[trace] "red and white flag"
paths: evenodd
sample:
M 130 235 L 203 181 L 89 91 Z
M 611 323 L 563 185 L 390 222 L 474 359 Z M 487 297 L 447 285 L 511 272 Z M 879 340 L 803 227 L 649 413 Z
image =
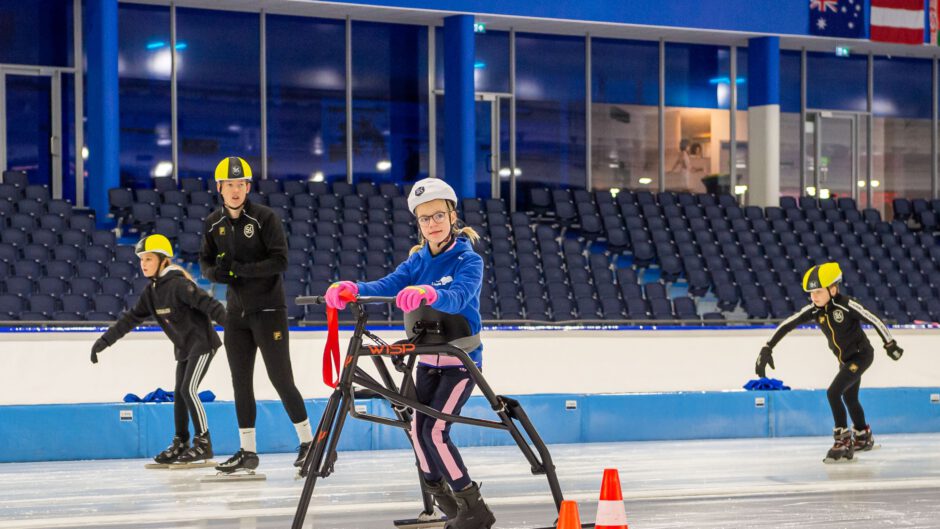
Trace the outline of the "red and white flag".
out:
M 870 40 L 875 41 L 908 44 L 923 44 L 925 33 L 925 6 L 923 0 L 871 0 Z

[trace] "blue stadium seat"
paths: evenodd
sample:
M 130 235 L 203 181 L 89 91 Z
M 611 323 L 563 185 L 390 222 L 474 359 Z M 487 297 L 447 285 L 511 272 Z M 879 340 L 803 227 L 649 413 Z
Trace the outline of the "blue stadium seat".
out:
M 26 309 L 24 299 L 15 295 L 3 294 L 0 297 L 0 319 L 7 321 L 14 320 L 18 320 L 21 314 Z
M 30 276 L 17 275 L 4 278 L 3 283 L 3 292 L 7 294 L 11 294 L 27 298 L 33 293 L 34 287 L 33 281 L 29 278 Z M 14 267 L 14 273 L 19 273 L 20 271 Z
M 197 191 L 205 191 L 205 184 L 201 178 L 181 178 L 179 184 L 180 182 L 180 189 L 188 194 Z
M 140 275 L 140 269 L 138 265 L 132 264 L 125 262 L 112 262 L 110 263 L 104 263 L 108 271 L 108 277 L 116 278 L 120 278 L 128 280 L 132 280 Z

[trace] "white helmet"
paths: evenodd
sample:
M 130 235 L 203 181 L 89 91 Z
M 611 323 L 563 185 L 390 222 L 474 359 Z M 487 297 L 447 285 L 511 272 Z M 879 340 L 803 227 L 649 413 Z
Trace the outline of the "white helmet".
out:
M 417 207 L 422 204 L 436 200 L 442 199 L 452 201 L 455 207 L 457 203 L 457 197 L 454 189 L 443 180 L 436 178 L 426 178 L 419 181 L 415 182 L 408 196 L 407 201 L 409 209 L 414 215 Z

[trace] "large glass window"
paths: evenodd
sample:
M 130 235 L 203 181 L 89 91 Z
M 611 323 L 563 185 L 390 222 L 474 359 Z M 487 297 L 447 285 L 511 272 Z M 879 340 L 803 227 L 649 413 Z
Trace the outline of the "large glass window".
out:
M 241 13 L 225 11 L 177 8 L 177 61 L 179 154 L 179 176 L 210 178 L 217 162 L 225 156 L 239 156 L 246 159 L 260 176 L 260 58 L 259 15 L 255 13 Z
M 666 44 L 665 129 L 665 187 L 670 190 L 718 193 L 730 193 L 730 114 L 730 49 L 726 47 L 682 44 Z
M 929 60 L 881 57 L 874 57 L 873 113 L 874 117 L 872 141 L 873 159 L 872 192 L 872 207 L 888 211 L 891 218 L 891 202 L 895 197 L 916 198 L 931 198 L 931 167 L 932 65 Z
M 584 187 L 586 179 L 585 162 L 585 44 L 583 38 L 525 34 L 516 34 L 517 163 L 520 173 L 516 181 L 523 187 L 528 183 L 568 187 Z
M 120 157 L 121 185 L 131 187 L 152 187 L 151 177 L 172 175 L 171 130 L 171 90 L 170 85 L 171 65 L 169 8 L 121 3 L 119 7 L 119 54 L 118 58 L 120 122 Z M 180 49 L 181 56 L 188 50 Z
M 626 188 L 635 189 L 658 188 L 658 113 L 659 91 L 659 43 L 653 42 L 601 39 L 592 39 L 591 47 L 592 63 L 592 106 L 591 110 L 592 140 L 592 184 L 595 189 Z
M 268 177 L 318 180 L 346 180 L 345 109 L 345 23 L 341 21 L 269 15 L 266 19 L 268 103 L 267 107 L 268 161 Z
M 39 65 L 48 66 L 72 66 L 72 0 L 0 0 L 0 63 Z
M 800 131 L 801 52 L 795 51 L 782 50 L 780 54 L 780 75 L 779 79 L 780 101 L 780 194 L 790 196 L 797 197 L 802 194 L 800 187 L 800 165 L 802 160 L 799 149 Z
M 867 56 L 839 57 L 830 53 L 811 52 L 807 54 L 807 107 L 813 109 L 866 112 L 867 108 Z
M 357 22 L 352 25 L 353 75 L 353 168 L 355 178 L 376 181 L 413 181 L 427 174 L 426 157 L 428 141 L 427 124 L 427 29 L 419 26 Z

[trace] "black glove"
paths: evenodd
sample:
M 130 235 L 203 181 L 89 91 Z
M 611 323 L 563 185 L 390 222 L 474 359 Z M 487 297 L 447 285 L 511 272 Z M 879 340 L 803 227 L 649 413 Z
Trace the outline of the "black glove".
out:
M 231 272 L 233 264 L 233 260 L 231 256 L 224 252 L 217 255 L 216 260 L 216 265 L 217 269 L 221 272 Z
M 233 259 L 224 252 L 217 255 L 216 260 L 216 271 L 215 275 L 218 283 L 229 284 L 233 283 L 237 277 L 232 270 L 234 263 Z
M 108 347 L 108 345 L 102 338 L 98 338 L 93 345 L 91 352 L 90 358 L 92 363 L 94 364 L 98 363 L 98 354 Z
M 891 341 L 884 344 L 884 347 L 889 357 L 896 361 L 900 359 L 903 354 L 903 349 L 898 346 L 895 340 L 891 340 Z
M 769 365 L 773 370 L 775 367 L 772 355 L 772 349 L 765 345 L 761 350 L 757 359 L 755 369 L 755 373 L 761 378 L 766 378 L 766 366 Z

